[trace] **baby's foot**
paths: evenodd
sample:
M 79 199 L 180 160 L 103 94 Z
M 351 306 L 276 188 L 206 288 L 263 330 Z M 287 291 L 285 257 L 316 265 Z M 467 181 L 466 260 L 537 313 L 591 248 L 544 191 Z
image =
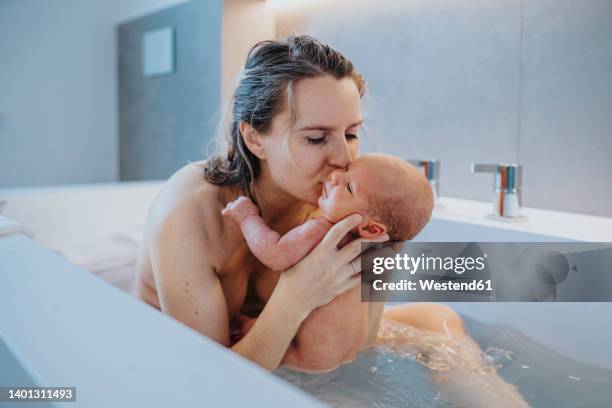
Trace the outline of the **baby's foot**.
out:
M 249 198 L 244 196 L 239 196 L 235 201 L 228 203 L 226 207 L 222 211 L 222 215 L 232 217 L 236 222 L 240 223 L 246 218 L 251 215 L 259 215 L 259 209 Z

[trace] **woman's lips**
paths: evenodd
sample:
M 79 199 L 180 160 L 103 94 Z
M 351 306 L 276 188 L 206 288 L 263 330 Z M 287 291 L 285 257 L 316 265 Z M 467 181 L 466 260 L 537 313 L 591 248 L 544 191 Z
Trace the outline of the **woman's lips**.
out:
M 328 197 L 327 196 L 326 186 L 325 183 L 323 183 L 322 190 L 322 197 L 324 198 Z

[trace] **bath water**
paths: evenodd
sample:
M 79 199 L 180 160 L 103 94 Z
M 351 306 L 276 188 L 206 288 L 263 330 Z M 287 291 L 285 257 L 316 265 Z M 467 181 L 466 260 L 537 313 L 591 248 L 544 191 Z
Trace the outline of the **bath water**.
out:
M 466 328 L 483 353 L 478 353 L 469 350 L 472 344 L 458 344 L 443 336 L 420 332 L 408 326 L 382 323 L 377 347 L 362 351 L 355 361 L 326 374 L 304 374 L 285 369 L 278 369 L 275 374 L 334 407 L 451 407 L 456 406 L 445 399 L 434 378 L 449 371 L 449 361 L 465 372 L 473 372 L 473 378 L 490 375 L 495 372 L 516 388 L 531 407 L 612 407 L 612 370 L 582 363 L 569 358 L 531 339 L 515 329 L 505 326 L 480 322 L 464 317 Z M 470 374 L 460 386 L 470 387 Z M 482 391 L 482 382 L 473 387 Z M 432 359 L 428 355 L 439 356 Z

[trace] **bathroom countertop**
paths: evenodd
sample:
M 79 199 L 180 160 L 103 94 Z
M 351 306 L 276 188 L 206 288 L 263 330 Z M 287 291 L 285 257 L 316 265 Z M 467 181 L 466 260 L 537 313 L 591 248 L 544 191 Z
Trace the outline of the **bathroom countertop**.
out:
M 437 203 L 441 204 L 434 209 L 433 218 L 441 219 L 512 230 L 537 234 L 548 235 L 580 241 L 603 242 L 612 242 L 612 218 L 541 209 L 522 207 L 522 214 L 528 218 L 521 220 L 488 219 L 487 214 L 492 214 L 492 203 L 447 197 L 441 197 Z

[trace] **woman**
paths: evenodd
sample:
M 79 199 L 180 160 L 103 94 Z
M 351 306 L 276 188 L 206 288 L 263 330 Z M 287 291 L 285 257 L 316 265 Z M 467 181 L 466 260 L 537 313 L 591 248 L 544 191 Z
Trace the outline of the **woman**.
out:
M 257 44 L 249 53 L 233 102 L 233 117 L 229 128 L 227 152 L 206 161 L 189 164 L 172 176 L 151 207 L 147 218 L 144 242 L 140 249 L 136 290 L 141 299 L 205 335 L 269 370 L 274 370 L 282 362 L 297 369 L 330 369 L 353 358 L 367 338 L 376 333 L 377 319 L 367 320 L 367 304 L 359 303 L 359 255 L 363 239 L 357 239 L 338 250 L 338 244 L 361 220 L 361 216 L 353 215 L 336 224 L 317 247 L 296 265 L 281 273 L 265 269 L 250 253 L 237 224 L 221 216 L 221 209 L 241 195 L 247 195 L 257 203 L 266 222 L 271 228 L 283 234 L 305 220 L 315 208 L 324 181 L 331 171 L 344 168 L 358 156 L 362 118 L 360 101 L 365 91 L 365 83 L 349 61 L 338 52 L 310 37 L 300 36 L 281 42 L 268 41 Z M 415 305 L 390 311 L 388 318 L 424 328 L 464 336 L 461 319 L 449 308 L 438 305 Z M 335 361 L 301 362 L 293 341 L 301 325 L 311 333 L 322 358 Z M 358 318 L 343 319 L 346 313 L 353 313 L 360 308 Z M 323 338 L 336 340 L 336 344 L 324 343 Z M 245 316 L 258 316 L 251 321 Z
M 136 290 L 138 297 L 194 329 L 269 370 L 278 367 L 299 327 L 312 311 L 359 284 L 360 279 L 354 270 L 363 240 L 357 239 L 339 250 L 336 245 L 349 231 L 360 223 L 360 216 L 354 215 L 335 225 L 320 244 L 298 264 L 280 274 L 263 268 L 250 253 L 237 225 L 221 216 L 221 209 L 241 195 L 247 195 L 257 203 L 267 224 L 281 234 L 303 222 L 316 205 L 324 180 L 331 171 L 344 168 L 359 154 L 359 132 L 362 121 L 360 99 L 365 90 L 364 81 L 349 61 L 336 51 L 309 37 L 301 36 L 278 42 L 267 41 L 256 45 L 249 53 L 233 102 L 233 116 L 229 130 L 227 152 L 208 161 L 189 164 L 171 177 L 150 208 L 146 223 L 144 242 L 140 249 Z M 234 344 L 230 335 L 241 330 L 244 314 L 259 317 L 246 335 Z

